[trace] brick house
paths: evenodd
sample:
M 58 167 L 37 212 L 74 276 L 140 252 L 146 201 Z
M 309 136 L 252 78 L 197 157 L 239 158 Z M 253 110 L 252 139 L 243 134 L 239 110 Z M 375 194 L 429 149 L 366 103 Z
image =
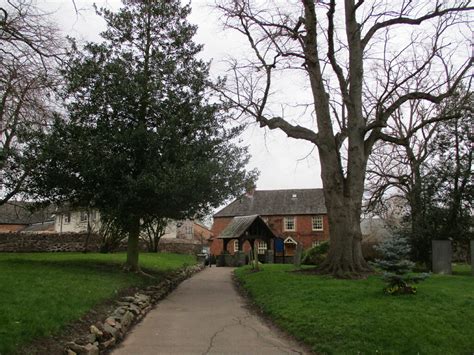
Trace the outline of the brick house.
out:
M 267 224 L 276 236 L 281 239 L 281 245 L 275 246 L 276 256 L 280 255 L 290 256 L 294 254 L 296 243 L 302 243 L 305 250 L 329 238 L 329 232 L 327 214 L 322 189 L 290 189 L 288 190 L 254 190 L 248 192 L 219 211 L 214 216 L 214 222 L 211 230 L 214 236 L 211 246 L 211 253 L 215 255 L 221 254 L 223 250 L 223 241 L 217 238 L 235 217 L 242 216 L 259 215 Z M 259 254 L 264 254 L 268 247 L 263 241 L 258 241 L 257 246 Z M 232 254 L 238 250 L 238 242 L 228 244 L 227 251 Z M 243 245 L 243 252 L 248 252 L 251 246 L 247 243 Z

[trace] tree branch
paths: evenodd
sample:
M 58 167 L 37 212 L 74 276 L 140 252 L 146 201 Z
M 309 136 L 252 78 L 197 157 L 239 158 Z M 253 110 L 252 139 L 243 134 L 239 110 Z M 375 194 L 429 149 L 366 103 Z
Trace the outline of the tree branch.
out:
M 362 46 L 364 49 L 371 39 L 375 34 L 379 30 L 387 27 L 400 24 L 411 25 L 419 25 L 425 21 L 433 18 L 440 17 L 449 13 L 465 11 L 470 11 L 474 9 L 474 7 L 466 6 L 471 2 L 469 1 L 464 4 L 457 7 L 448 8 L 440 11 L 440 5 L 437 5 L 433 12 L 426 14 L 426 15 L 415 18 L 404 17 L 402 16 L 388 20 L 378 23 L 377 23 L 370 28 L 362 40 Z

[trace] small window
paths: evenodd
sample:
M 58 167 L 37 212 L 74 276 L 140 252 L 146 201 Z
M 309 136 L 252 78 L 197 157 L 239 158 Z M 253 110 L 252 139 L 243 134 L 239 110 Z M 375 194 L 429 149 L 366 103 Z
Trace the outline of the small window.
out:
M 85 211 L 81 211 L 80 214 L 80 222 L 84 222 L 87 221 L 88 217 L 87 212 Z
M 240 251 L 239 250 L 239 242 L 238 240 L 234 240 L 234 252 Z
M 71 213 L 67 213 L 63 215 L 64 217 L 64 223 L 67 224 L 71 222 Z
M 315 231 L 322 231 L 323 229 L 323 217 L 321 216 L 316 216 L 312 217 L 312 230 Z
M 258 241 L 257 247 L 258 253 L 259 254 L 265 254 L 265 253 L 267 249 L 267 243 L 264 241 Z
M 312 242 L 312 246 L 313 248 L 319 245 L 320 245 L 321 242 L 318 240 L 319 241 L 314 241 Z
M 285 217 L 284 220 L 284 230 L 287 231 L 295 231 L 296 229 L 296 218 L 294 217 Z

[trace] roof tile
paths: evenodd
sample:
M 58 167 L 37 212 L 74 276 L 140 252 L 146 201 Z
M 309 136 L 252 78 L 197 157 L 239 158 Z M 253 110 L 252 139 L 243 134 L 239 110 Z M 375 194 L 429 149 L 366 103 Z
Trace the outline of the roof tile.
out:
M 214 217 L 225 217 L 257 215 L 263 216 L 272 215 L 293 215 L 316 214 L 323 214 L 327 213 L 324 197 L 323 189 L 290 189 L 288 190 L 256 190 L 251 196 L 247 195 L 243 195 L 215 214 Z

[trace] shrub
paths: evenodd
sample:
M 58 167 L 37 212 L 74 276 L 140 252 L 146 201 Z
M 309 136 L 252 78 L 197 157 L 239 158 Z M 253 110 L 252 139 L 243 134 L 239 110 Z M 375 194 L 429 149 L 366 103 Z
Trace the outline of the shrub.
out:
M 321 264 L 324 260 L 326 256 L 329 249 L 329 242 L 325 241 L 315 246 L 305 252 L 303 257 L 302 260 L 302 264 L 311 265 L 317 265 Z
M 427 278 L 428 274 L 424 273 L 418 275 L 411 273 L 415 264 L 407 258 L 410 253 L 410 247 L 407 239 L 400 235 L 396 235 L 383 241 L 376 249 L 383 255 L 383 259 L 376 259 L 373 264 L 384 271 L 383 278 L 387 285 L 383 289 L 385 293 L 394 295 L 395 294 L 416 294 L 416 287 L 410 283 L 417 283 Z

